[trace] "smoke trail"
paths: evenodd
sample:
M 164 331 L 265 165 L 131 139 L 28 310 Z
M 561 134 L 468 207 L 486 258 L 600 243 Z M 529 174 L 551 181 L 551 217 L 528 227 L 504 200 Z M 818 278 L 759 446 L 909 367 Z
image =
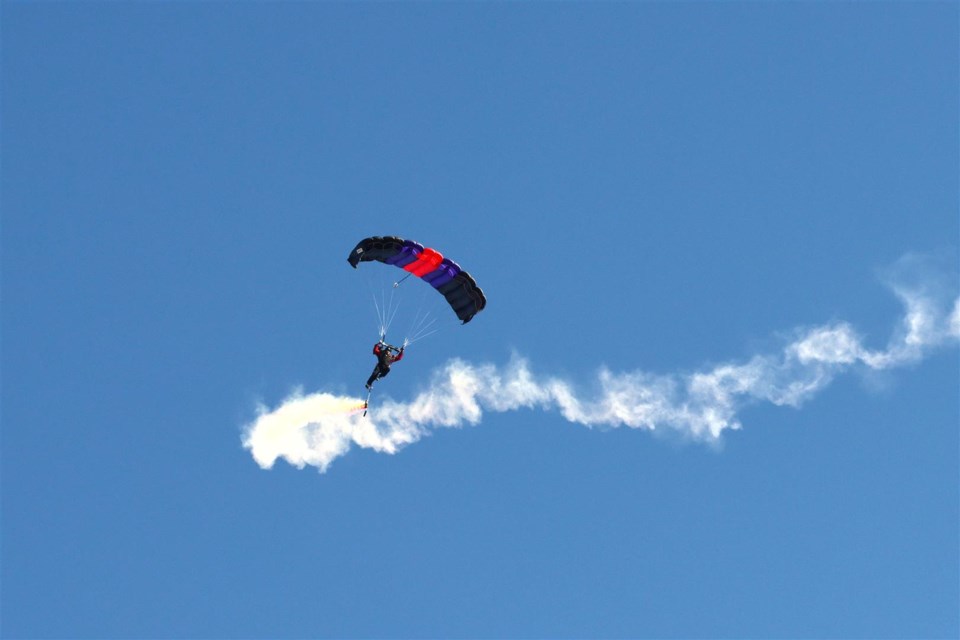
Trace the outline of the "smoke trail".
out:
M 742 428 L 736 413 L 746 405 L 760 401 L 797 407 L 828 385 L 838 374 L 856 367 L 882 371 L 918 361 L 931 350 L 960 340 L 960 306 L 955 272 L 937 276 L 922 257 L 907 256 L 884 277 L 905 308 L 904 316 L 884 350 L 870 350 L 853 327 L 843 321 L 794 332 L 795 338 L 778 353 L 754 356 L 746 362 L 720 365 L 705 371 L 680 375 L 662 375 L 639 372 L 616 373 L 603 368 L 598 375 L 599 392 L 586 398 L 565 380 L 534 375 L 527 361 L 516 356 L 504 367 L 453 360 L 434 373 L 430 387 L 408 402 L 385 401 L 367 416 L 361 416 L 362 400 L 323 393 L 304 394 L 298 390 L 273 410 L 260 406 L 258 418 L 246 427 L 243 442 L 261 468 L 270 468 L 279 457 L 298 467 L 312 465 L 325 472 L 336 458 L 347 453 L 353 445 L 393 454 L 436 428 L 479 424 L 485 411 L 555 410 L 568 421 L 589 426 L 626 427 L 653 430 L 671 430 L 696 441 L 716 442 L 725 430 Z

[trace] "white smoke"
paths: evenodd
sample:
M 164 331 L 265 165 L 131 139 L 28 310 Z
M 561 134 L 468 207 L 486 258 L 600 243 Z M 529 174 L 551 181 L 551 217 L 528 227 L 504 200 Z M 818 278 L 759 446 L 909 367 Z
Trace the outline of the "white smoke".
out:
M 362 399 L 322 393 L 294 393 L 273 410 L 261 405 L 257 419 L 245 427 L 243 444 L 262 468 L 270 468 L 279 457 L 300 468 L 310 464 L 325 472 L 336 458 L 347 453 L 353 445 L 393 454 L 436 428 L 479 424 L 485 412 L 503 412 L 523 409 L 556 411 L 566 420 L 588 426 L 617 427 L 672 431 L 692 440 L 716 443 L 725 430 L 742 428 L 736 413 L 746 405 L 759 401 L 797 407 L 828 385 L 839 373 L 856 368 L 883 370 L 918 361 L 931 350 L 960 340 L 960 298 L 956 298 L 956 276 L 952 271 L 944 278 L 931 277 L 924 259 L 908 256 L 889 272 L 887 279 L 906 311 L 885 349 L 871 350 L 851 325 L 839 322 L 794 332 L 795 338 L 777 354 L 755 356 L 744 363 L 726 364 L 691 374 L 666 375 L 600 370 L 597 380 L 599 391 L 586 398 L 568 381 L 533 374 L 527 361 L 516 356 L 504 367 L 453 360 L 435 372 L 429 388 L 408 402 L 383 401 L 364 416 Z

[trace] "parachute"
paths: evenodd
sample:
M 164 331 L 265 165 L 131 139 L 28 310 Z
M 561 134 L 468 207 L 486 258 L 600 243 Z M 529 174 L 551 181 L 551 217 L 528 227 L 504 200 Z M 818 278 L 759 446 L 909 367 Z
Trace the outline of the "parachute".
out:
M 456 263 L 431 248 L 427 248 L 417 242 L 393 236 L 375 236 L 361 240 L 348 256 L 348 262 L 356 269 L 360 262 L 376 261 L 403 269 L 410 275 L 416 276 L 428 283 L 442 295 L 464 325 L 486 306 L 486 299 L 483 292 L 477 285 L 474 279 Z

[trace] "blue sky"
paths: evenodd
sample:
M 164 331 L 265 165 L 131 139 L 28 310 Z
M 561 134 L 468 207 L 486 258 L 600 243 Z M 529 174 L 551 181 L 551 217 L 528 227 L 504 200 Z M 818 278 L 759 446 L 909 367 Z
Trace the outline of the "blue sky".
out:
M 956 637 L 960 632 L 958 370 L 956 308 L 960 233 L 957 3 L 2 3 L 2 634 L 10 638 L 571 637 Z M 436 310 L 443 330 L 419 342 L 376 388 L 369 419 L 320 407 L 282 425 L 292 440 L 265 453 L 250 441 L 262 421 L 300 401 L 356 400 L 373 364 L 376 318 L 368 287 L 378 264 L 351 270 L 345 257 L 360 238 L 385 234 L 413 238 L 447 253 L 476 276 L 489 306 L 465 327 Z M 496 377 L 515 384 L 510 393 L 489 391 Z M 403 285 L 408 300 L 425 291 L 413 280 Z

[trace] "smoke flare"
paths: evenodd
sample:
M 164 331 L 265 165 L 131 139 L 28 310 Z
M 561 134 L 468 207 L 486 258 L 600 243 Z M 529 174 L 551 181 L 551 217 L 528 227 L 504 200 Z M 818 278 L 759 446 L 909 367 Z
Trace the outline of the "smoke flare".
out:
M 311 464 L 324 473 L 335 459 L 347 453 L 353 445 L 392 455 L 437 428 L 477 425 L 486 412 L 504 412 L 524 409 L 557 411 L 565 420 L 587 426 L 620 427 L 653 430 L 671 430 L 694 441 L 717 442 L 725 430 L 742 428 L 736 413 L 750 403 L 761 402 L 798 407 L 819 392 L 839 374 L 855 368 L 886 370 L 921 360 L 931 349 L 956 344 L 960 336 L 960 305 L 955 274 L 934 278 L 922 258 L 907 256 L 885 278 L 905 308 L 903 319 L 883 350 L 870 350 L 851 324 L 839 322 L 794 332 L 796 337 L 778 353 L 755 356 L 742 363 L 725 364 L 691 374 L 666 375 L 637 372 L 617 373 L 604 368 L 598 373 L 599 393 L 585 398 L 566 380 L 535 375 L 527 361 L 516 356 L 504 367 L 453 360 L 434 372 L 429 388 L 407 402 L 384 401 L 366 416 L 362 416 L 363 399 L 320 392 L 305 395 L 298 390 L 273 409 L 260 405 L 257 418 L 244 429 L 243 444 L 262 468 L 270 468 L 279 457 L 300 468 Z

